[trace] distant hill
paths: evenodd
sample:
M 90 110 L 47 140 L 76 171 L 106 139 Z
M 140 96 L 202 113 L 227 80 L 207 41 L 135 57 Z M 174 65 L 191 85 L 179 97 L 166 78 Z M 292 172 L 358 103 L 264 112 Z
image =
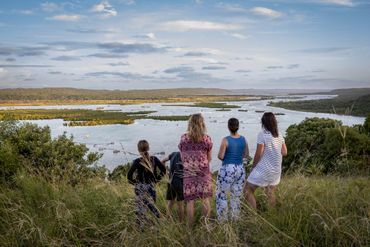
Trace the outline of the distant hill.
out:
M 14 89 L 0 89 L 0 100 L 116 100 L 139 99 L 160 99 L 172 97 L 205 95 L 228 95 L 233 94 L 228 90 L 213 88 L 188 88 L 166 89 L 144 90 L 95 90 L 71 88 L 16 88 Z

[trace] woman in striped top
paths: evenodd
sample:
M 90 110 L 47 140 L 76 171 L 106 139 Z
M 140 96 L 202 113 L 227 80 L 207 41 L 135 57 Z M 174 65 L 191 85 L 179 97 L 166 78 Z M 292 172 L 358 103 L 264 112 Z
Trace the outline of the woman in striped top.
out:
M 279 134 L 278 130 L 277 121 L 273 113 L 269 112 L 263 114 L 261 121 L 262 123 L 262 131 L 258 134 L 257 141 L 257 149 L 254 158 L 252 170 L 247 180 L 247 184 L 245 188 L 245 193 L 247 201 L 255 210 L 256 208 L 256 201 L 254 195 L 255 190 L 259 187 L 264 187 L 271 206 L 275 206 L 276 201 L 275 196 L 275 187 L 280 183 L 281 174 L 282 156 L 287 156 L 287 148 L 283 137 Z

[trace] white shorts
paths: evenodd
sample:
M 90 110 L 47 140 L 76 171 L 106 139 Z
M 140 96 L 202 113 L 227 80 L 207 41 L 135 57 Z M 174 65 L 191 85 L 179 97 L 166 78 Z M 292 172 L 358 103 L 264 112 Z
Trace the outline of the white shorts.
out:
M 247 182 L 249 183 L 260 187 L 275 186 L 279 184 L 280 183 L 281 175 L 282 174 L 266 174 L 260 173 L 257 169 L 253 169 L 249 176 L 248 175 Z

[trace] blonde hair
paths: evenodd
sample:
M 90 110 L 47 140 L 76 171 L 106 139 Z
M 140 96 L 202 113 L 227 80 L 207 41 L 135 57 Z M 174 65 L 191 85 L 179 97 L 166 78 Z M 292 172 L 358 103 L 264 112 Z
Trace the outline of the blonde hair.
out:
M 206 128 L 203 116 L 200 114 L 194 114 L 190 116 L 188 123 L 188 135 L 191 141 L 192 140 L 194 142 L 200 142 L 203 138 L 203 137 L 206 133 Z
M 144 168 L 151 172 L 153 172 L 153 166 L 150 160 L 150 156 L 148 152 L 149 150 L 149 145 L 148 141 L 144 140 L 140 140 L 137 145 L 139 151 L 142 157 L 142 159 L 140 163 Z

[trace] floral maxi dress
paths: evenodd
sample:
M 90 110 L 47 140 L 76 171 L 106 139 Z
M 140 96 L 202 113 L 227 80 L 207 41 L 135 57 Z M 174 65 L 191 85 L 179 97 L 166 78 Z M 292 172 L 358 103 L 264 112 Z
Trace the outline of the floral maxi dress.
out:
M 189 138 L 188 134 L 184 134 L 181 138 L 179 148 L 181 154 L 181 158 L 183 162 L 184 172 L 183 184 L 184 192 L 184 197 L 185 201 L 195 200 L 199 198 L 202 199 L 212 197 L 213 192 L 212 183 L 212 178 L 209 165 L 208 158 L 208 153 L 212 148 L 212 143 L 211 139 L 208 135 L 204 135 L 202 140 L 199 142 L 194 142 Z

